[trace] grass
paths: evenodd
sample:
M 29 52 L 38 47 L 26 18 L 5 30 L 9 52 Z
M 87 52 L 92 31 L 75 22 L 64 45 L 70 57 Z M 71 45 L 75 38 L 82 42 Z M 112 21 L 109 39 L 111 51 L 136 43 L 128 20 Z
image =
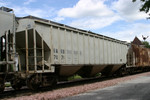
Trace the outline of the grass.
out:
M 97 77 L 99 77 L 103 74 L 99 73 L 98 73 L 94 76 Z
M 11 86 L 10 82 L 6 82 L 5 85 L 5 87 L 10 87 Z
M 80 79 L 82 79 L 82 77 L 76 74 L 77 75 L 70 76 L 68 79 L 68 81 Z
M 77 74 L 76 75 L 70 76 L 68 79 L 68 81 L 80 79 L 82 79 L 82 77 Z M 101 73 L 97 73 L 94 77 L 100 77 L 102 74 Z

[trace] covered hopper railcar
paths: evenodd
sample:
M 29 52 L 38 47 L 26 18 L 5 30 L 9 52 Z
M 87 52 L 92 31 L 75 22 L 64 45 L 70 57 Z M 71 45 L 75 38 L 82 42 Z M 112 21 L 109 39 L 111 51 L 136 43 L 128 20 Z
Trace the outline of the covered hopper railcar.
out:
M 55 84 L 57 81 L 64 80 L 69 76 L 76 74 L 78 74 L 84 77 L 91 77 L 101 72 L 104 75 L 110 75 L 114 73 L 119 70 L 123 66 L 125 66 L 127 61 L 126 56 L 128 51 L 128 47 L 126 42 L 115 39 L 105 36 L 93 33 L 93 32 L 78 29 L 68 26 L 47 20 L 31 16 L 24 17 L 20 18 L 16 17 L 12 12 L 13 10 L 5 7 L 1 7 L 0 14 L 0 24 L 1 50 L 0 75 L 1 73 L 0 82 L 0 91 L 2 92 L 4 89 L 4 82 L 7 81 L 11 82 L 13 89 L 20 89 L 22 85 L 26 85 L 32 89 L 36 89 L 40 86 L 44 86 L 51 85 Z

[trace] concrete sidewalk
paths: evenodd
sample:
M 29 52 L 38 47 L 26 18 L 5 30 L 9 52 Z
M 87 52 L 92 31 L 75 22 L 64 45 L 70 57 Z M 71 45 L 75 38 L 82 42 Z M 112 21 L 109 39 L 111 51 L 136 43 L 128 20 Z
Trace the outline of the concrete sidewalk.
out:
M 70 97 L 62 99 L 60 100 L 150 100 L 150 76 L 142 76 L 133 80 L 128 81 L 123 83 L 121 83 L 117 85 L 105 88 L 92 91 L 85 93 Z

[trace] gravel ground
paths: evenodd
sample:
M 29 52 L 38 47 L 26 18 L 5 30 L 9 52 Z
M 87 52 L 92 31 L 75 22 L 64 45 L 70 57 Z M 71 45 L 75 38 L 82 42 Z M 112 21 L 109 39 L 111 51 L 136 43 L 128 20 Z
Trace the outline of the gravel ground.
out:
M 83 85 L 70 87 L 59 89 L 54 90 L 46 92 L 39 93 L 28 96 L 24 96 L 8 99 L 9 100 L 54 100 L 64 98 L 70 96 L 76 95 L 82 93 L 92 90 L 94 90 L 107 87 L 115 85 L 121 83 L 125 81 L 131 80 L 136 78 L 142 76 L 150 75 L 150 72 L 145 72 L 147 73 L 142 73 L 130 76 L 123 77 L 117 78 L 111 80 L 107 80 L 99 82 L 97 82 L 89 84 L 85 84 Z
M 133 79 L 132 80 L 123 82 L 116 85 L 99 89 L 88 91 L 84 93 L 79 94 L 74 96 L 67 97 L 60 100 L 150 100 L 150 84 L 149 86 L 150 82 L 150 75 L 146 75 L 148 76 L 143 76 Z

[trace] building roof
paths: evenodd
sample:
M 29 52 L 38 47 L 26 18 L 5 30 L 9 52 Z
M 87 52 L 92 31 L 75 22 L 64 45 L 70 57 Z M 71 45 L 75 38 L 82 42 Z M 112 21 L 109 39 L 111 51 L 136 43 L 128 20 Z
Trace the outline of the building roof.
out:
M 141 45 L 142 45 L 142 43 L 136 36 L 132 42 L 132 44 Z

